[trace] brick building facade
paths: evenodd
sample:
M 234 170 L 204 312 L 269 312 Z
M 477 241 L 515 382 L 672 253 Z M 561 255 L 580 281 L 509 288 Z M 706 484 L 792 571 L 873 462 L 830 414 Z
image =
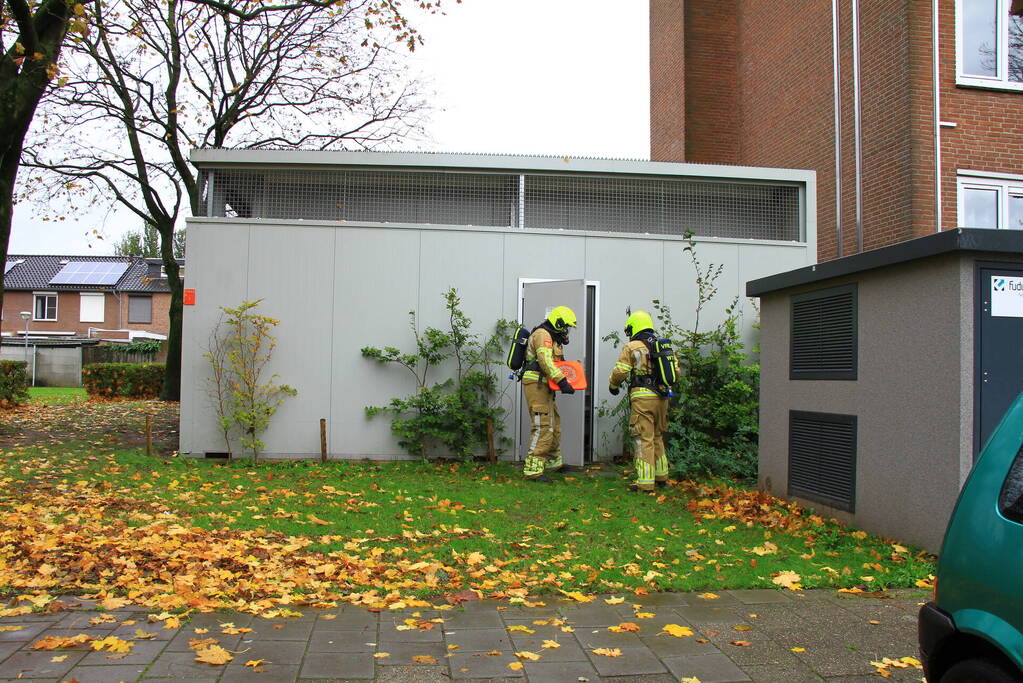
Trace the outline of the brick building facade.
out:
M 809 0 L 801 3 L 778 3 L 765 0 L 651 0 L 651 159 L 814 169 L 818 175 L 818 256 L 822 261 L 957 227 L 1023 228 L 1023 22 L 1008 0 L 988 1 Z
M 28 327 L 31 336 L 88 337 L 110 339 L 128 339 L 138 332 L 165 337 L 169 331 L 170 290 L 158 259 L 144 259 L 136 257 L 9 255 L 7 259 L 8 269 L 4 279 L 5 289 L 3 300 L 2 333 L 5 337 L 24 335 L 26 324 L 21 312 L 29 312 Z M 66 268 L 72 270 L 72 274 L 61 277 Z M 104 276 L 109 281 L 104 284 L 97 284 Z M 106 276 L 101 272 L 104 265 L 107 269 Z

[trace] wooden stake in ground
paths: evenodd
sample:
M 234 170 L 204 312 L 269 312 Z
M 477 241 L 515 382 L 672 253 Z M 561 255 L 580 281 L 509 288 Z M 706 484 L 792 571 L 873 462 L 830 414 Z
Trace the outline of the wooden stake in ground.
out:
M 496 460 L 496 452 L 494 442 L 493 420 L 487 418 L 486 425 L 487 446 L 489 461 L 494 463 Z
M 320 435 L 321 457 L 321 463 L 325 463 L 327 460 L 327 448 L 326 425 L 326 420 L 322 417 L 320 420 Z
M 146 414 L 145 429 L 146 453 L 147 457 L 152 455 L 152 416 L 148 413 Z

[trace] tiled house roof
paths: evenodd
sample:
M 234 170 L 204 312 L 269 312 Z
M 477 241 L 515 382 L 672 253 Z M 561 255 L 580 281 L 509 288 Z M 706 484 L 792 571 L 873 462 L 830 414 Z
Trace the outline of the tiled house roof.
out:
M 125 256 L 72 256 L 50 255 L 8 255 L 7 262 L 8 271 L 4 277 L 4 286 L 5 290 L 90 291 L 102 291 L 113 290 L 126 292 L 165 293 L 170 292 L 166 279 L 159 278 L 159 260 Z M 113 286 L 77 284 L 50 284 L 55 276 L 70 262 L 111 262 L 128 264 L 128 268 Z

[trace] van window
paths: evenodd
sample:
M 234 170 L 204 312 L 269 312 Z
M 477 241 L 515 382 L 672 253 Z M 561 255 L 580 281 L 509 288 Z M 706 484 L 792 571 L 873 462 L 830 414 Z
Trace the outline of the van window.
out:
M 1002 488 L 999 498 L 999 511 L 1007 518 L 1014 521 L 1023 523 L 1023 446 L 1015 458 Z

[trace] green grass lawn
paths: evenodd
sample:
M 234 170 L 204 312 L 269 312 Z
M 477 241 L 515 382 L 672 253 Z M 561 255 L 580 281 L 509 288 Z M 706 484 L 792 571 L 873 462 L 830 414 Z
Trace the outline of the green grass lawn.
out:
M 532 592 L 578 591 L 602 593 L 637 590 L 706 590 L 776 586 L 775 577 L 796 573 L 802 587 L 859 587 L 864 590 L 911 586 L 934 572 L 933 557 L 778 503 L 741 505 L 753 492 L 732 491 L 727 502 L 717 498 L 723 491 L 671 486 L 658 497 L 628 492 L 625 477 L 585 472 L 558 476 L 553 485 L 524 481 L 517 468 L 508 464 L 331 462 L 324 464 L 147 458 L 136 450 L 111 452 L 83 442 L 9 450 L 0 459 L 0 513 L 47 491 L 97 491 L 126 500 L 118 509 L 133 510 L 132 499 L 149 507 L 162 506 L 197 527 L 213 531 L 265 529 L 314 541 L 309 548 L 335 558 L 353 557 L 445 563 L 464 573 L 464 583 L 493 594 L 522 585 L 526 576 Z M 414 594 L 437 593 L 421 587 Z
M 83 402 L 89 399 L 86 391 L 82 388 L 38 387 L 31 387 L 28 389 L 29 397 L 29 403 L 33 404 L 52 405 L 56 405 Z

